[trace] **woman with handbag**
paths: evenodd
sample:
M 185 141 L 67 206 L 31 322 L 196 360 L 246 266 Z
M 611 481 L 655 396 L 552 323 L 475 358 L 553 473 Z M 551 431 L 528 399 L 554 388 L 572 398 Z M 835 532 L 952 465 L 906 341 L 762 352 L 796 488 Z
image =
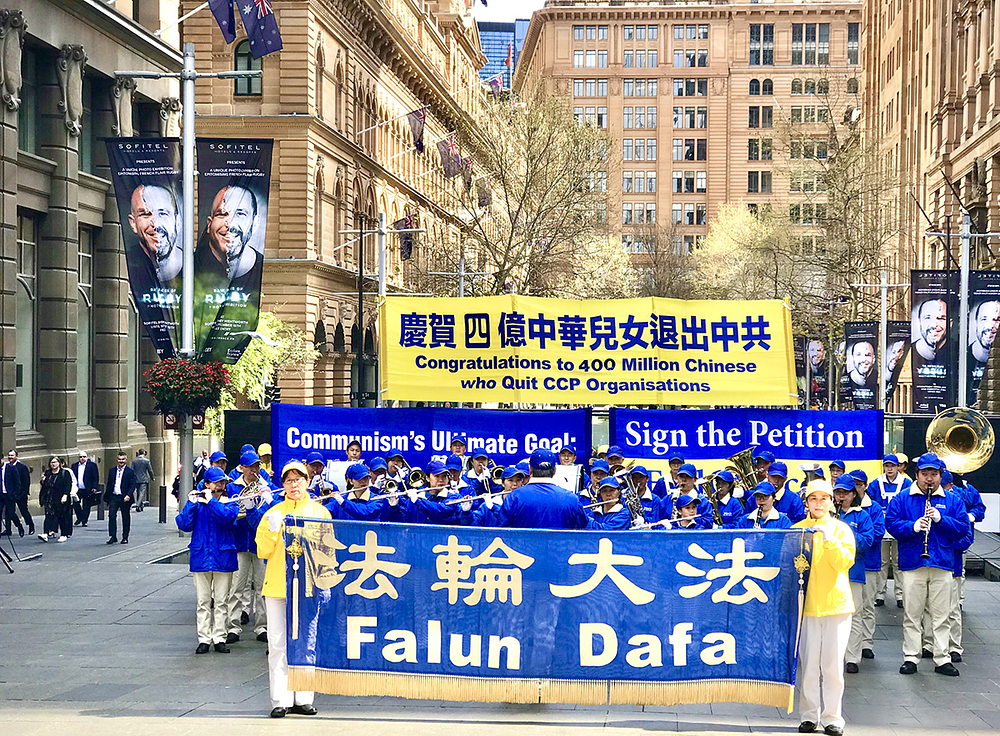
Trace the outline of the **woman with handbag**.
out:
M 71 472 L 65 467 L 60 457 L 52 456 L 41 480 L 40 502 L 45 511 L 44 533 L 36 535 L 42 541 L 47 542 L 53 539 L 58 542 L 65 542 L 72 534 L 72 504 L 76 493 Z

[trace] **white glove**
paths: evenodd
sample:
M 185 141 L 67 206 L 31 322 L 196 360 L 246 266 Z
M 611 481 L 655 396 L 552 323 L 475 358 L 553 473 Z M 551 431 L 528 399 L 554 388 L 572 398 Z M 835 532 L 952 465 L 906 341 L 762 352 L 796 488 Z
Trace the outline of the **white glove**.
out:
M 273 501 L 273 494 L 270 490 L 266 490 L 262 492 L 261 497 L 265 504 L 270 505 Z
M 493 507 L 499 503 L 502 497 L 496 497 L 496 502 L 494 499 L 495 497 L 491 494 L 487 494 L 483 499 L 483 504 L 488 510 L 492 510 Z
M 932 507 L 930 511 L 929 516 L 934 523 L 940 522 L 942 517 L 939 509 Z
M 280 511 L 274 509 L 266 514 L 265 517 L 268 523 L 268 527 L 271 532 L 279 532 L 282 524 L 282 517 Z
M 472 508 L 472 500 L 465 500 L 460 505 L 462 512 L 470 512 Z
M 188 496 L 188 500 L 193 503 L 198 503 L 199 499 L 198 495 L 196 491 L 191 491 Z
M 68 500 L 68 496 L 64 494 L 61 498 L 61 503 L 65 504 Z
M 386 499 L 388 503 L 392 508 L 398 505 L 400 498 L 401 497 L 397 495 L 393 495 Z
M 414 489 L 407 489 L 405 493 L 407 497 L 411 503 L 415 503 L 418 497 L 418 492 Z
M 968 519 L 970 523 L 975 523 L 975 515 L 972 513 L 968 513 Z
M 332 497 L 339 505 L 343 505 L 345 501 L 345 497 L 339 492 L 334 492 Z
M 913 526 L 914 531 L 918 533 L 924 532 L 928 530 L 930 526 L 930 521 L 928 517 L 921 517 L 916 520 Z

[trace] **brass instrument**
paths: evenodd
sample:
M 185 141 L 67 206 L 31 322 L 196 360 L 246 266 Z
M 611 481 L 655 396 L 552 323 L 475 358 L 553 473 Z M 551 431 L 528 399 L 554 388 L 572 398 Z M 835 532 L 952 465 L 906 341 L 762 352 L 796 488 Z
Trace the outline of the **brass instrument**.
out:
M 751 493 L 756 485 L 757 472 L 754 466 L 753 457 L 753 448 L 748 448 L 728 458 L 728 460 L 731 464 L 727 465 L 725 469 L 733 472 L 736 477 L 736 483 L 744 489 L 744 497 Z
M 696 485 L 701 486 L 707 486 L 705 493 L 713 509 L 713 518 L 717 527 L 722 527 L 723 523 L 716 493 L 717 493 L 714 486 L 715 474 L 711 474 L 702 478 L 696 480 Z
M 492 482 L 496 484 L 501 484 L 503 479 L 502 478 L 503 473 L 505 469 L 503 466 L 494 465 L 490 473 L 490 477 Z
M 629 472 L 635 465 L 635 459 L 629 461 L 627 465 L 619 464 L 610 467 L 610 475 L 617 478 L 618 477 Z
M 387 493 L 391 493 L 399 490 L 399 486 L 400 484 L 396 481 L 391 479 L 387 479 L 384 484 L 382 490 Z
M 374 496 L 370 500 L 372 501 L 396 497 L 404 495 L 411 489 L 416 490 L 424 487 L 427 483 L 427 475 L 419 468 L 413 468 L 407 475 L 402 488 L 400 488 L 400 484 L 395 481 L 386 481 L 385 489 L 386 493 Z
M 275 493 L 263 480 L 258 474 L 254 482 L 244 487 L 242 491 L 234 497 L 225 499 L 223 503 L 234 502 L 239 503 L 239 512 L 237 518 L 241 519 L 246 517 L 247 504 L 252 502 L 255 507 L 260 508 L 260 499 L 267 493 Z
M 804 478 L 803 487 L 813 480 L 817 479 L 817 471 L 822 467 L 820 463 L 816 462 L 805 462 L 807 463 L 802 463 L 797 466 L 800 471 L 804 473 Z

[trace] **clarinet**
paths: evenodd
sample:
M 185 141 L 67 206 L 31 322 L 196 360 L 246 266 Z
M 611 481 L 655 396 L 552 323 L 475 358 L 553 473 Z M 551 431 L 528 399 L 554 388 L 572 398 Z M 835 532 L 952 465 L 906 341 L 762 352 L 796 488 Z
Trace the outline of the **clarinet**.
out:
M 921 555 L 921 559 L 929 559 L 930 557 L 929 549 L 930 529 L 929 523 L 924 533 L 923 548 Z M 932 510 L 931 498 L 932 492 L 929 487 L 925 489 L 925 497 L 926 501 L 924 518 L 928 517 Z
M 759 507 L 757 510 L 757 515 L 754 522 L 753 529 L 761 529 L 761 512 Z

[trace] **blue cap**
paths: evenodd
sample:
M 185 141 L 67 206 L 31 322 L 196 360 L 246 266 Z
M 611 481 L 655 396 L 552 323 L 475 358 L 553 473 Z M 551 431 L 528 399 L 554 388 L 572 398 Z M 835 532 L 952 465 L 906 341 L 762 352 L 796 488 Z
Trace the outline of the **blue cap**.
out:
M 675 506 L 678 508 L 682 508 L 694 502 L 698 501 L 698 498 L 696 496 L 689 494 L 685 493 L 679 495 L 675 500 Z
M 529 464 L 530 468 L 539 470 L 548 469 L 547 466 L 555 467 L 558 462 L 556 456 L 552 451 L 545 449 L 538 449 L 529 457 Z
M 468 445 L 465 435 L 457 435 L 452 438 L 449 444 L 449 448 L 453 444 L 457 442 L 461 443 L 467 447 Z
M 253 445 L 251 444 L 244 444 L 240 449 L 240 454 L 242 455 L 247 452 L 250 451 L 254 451 L 255 449 Z
M 768 476 L 778 476 L 784 478 L 788 477 L 787 465 L 783 462 L 779 461 L 772 461 L 767 471 Z
M 648 479 L 649 475 L 647 469 L 643 466 L 639 465 L 632 468 L 630 472 L 630 476 L 638 474 Z
M 256 463 L 260 463 L 260 459 L 256 452 L 251 451 L 242 452 L 240 460 L 240 465 L 244 467 L 248 467 Z
M 929 468 L 935 468 L 943 471 L 943 464 L 936 454 L 928 452 L 918 457 L 916 462 L 918 470 Z
M 770 495 L 778 493 L 776 487 L 768 481 L 761 481 L 754 487 L 752 495 Z
M 887 454 L 883 460 L 883 465 L 890 463 L 898 465 L 899 461 L 897 455 L 893 454 Z
M 565 452 L 569 452 L 576 456 L 577 453 L 575 447 L 572 445 L 566 445 L 561 448 L 560 453 Z
M 217 482 L 223 480 L 227 480 L 227 477 L 224 471 L 217 467 L 214 466 L 207 469 L 204 475 L 203 479 L 206 483 Z
M 599 490 L 606 488 L 620 489 L 620 485 L 619 481 L 615 478 L 609 476 L 601 481 L 599 486 Z
M 363 449 L 360 441 L 356 439 L 352 439 L 347 445 L 347 449 L 354 445 L 357 445 L 359 449 Z
M 611 446 L 606 453 L 606 457 L 620 457 L 624 458 L 624 454 L 620 446 Z
M 530 466 L 529 461 L 526 459 L 518 462 L 515 466 L 527 477 L 530 473 Z
M 460 456 L 453 454 L 449 455 L 445 464 L 448 470 L 455 469 L 459 470 L 463 469 L 464 465 L 462 458 Z
M 591 472 L 600 470 L 606 473 L 610 473 L 610 466 L 608 462 L 604 459 L 596 459 L 591 466 Z
M 379 470 L 387 471 L 387 463 L 385 459 L 381 457 L 375 457 L 370 461 L 369 465 L 372 472 Z
M 840 459 L 836 459 L 831 461 L 829 465 L 830 468 L 836 467 L 841 469 L 842 471 L 846 471 L 846 465 L 844 461 Z
M 228 459 L 224 452 L 217 451 L 212 453 L 210 457 L 210 462 L 216 462 Z
M 481 458 L 488 459 L 488 455 L 483 449 L 479 449 L 472 454 L 472 458 L 475 459 Z
M 321 453 L 317 452 L 312 452 L 307 456 L 306 460 L 306 464 L 319 463 L 325 463 L 324 457 Z
M 502 479 L 506 480 L 516 475 L 520 475 L 525 476 L 525 472 L 521 470 L 515 466 L 512 465 L 505 468 L 502 474 Z
M 697 478 L 697 470 L 694 464 L 686 463 L 681 465 L 677 472 L 678 476 L 682 475 L 682 474 L 692 478 Z
M 821 466 L 814 471 L 813 471 L 816 477 L 820 478 L 825 479 L 825 473 Z
M 675 450 L 669 453 L 667 458 L 668 462 L 679 461 L 683 463 L 685 460 L 684 456 L 679 452 Z
M 354 463 L 348 467 L 345 476 L 348 480 L 356 481 L 369 476 L 370 472 L 368 467 L 362 463 Z
M 427 466 L 426 474 L 429 476 L 443 474 L 448 472 L 448 469 L 444 462 L 435 459 L 430 461 Z
M 392 448 L 385 457 L 387 461 L 391 460 L 397 457 L 403 459 L 404 457 L 402 452 L 397 448 Z
M 855 490 L 855 479 L 853 475 L 845 473 L 838 477 L 834 484 L 834 490 L 840 489 L 844 490 L 853 491 Z
M 715 474 L 717 480 L 721 480 L 732 484 L 735 482 L 735 478 L 731 471 L 723 470 L 716 473 Z
M 763 460 L 772 464 L 775 460 L 774 454 L 772 452 L 764 450 L 765 451 L 761 451 L 753 453 L 753 461 Z
M 941 486 L 953 484 L 954 478 L 952 472 L 946 469 L 942 473 L 941 482 Z
M 856 469 L 845 475 L 851 475 L 855 480 L 863 482 L 867 484 L 868 482 L 868 478 L 866 472 L 861 469 Z

